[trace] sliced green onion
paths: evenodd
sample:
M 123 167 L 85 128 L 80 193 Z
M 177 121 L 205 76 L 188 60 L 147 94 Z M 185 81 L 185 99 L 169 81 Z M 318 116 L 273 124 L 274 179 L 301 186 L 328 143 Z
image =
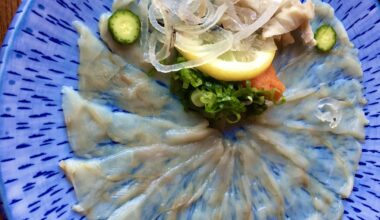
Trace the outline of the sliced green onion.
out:
M 270 90 L 268 91 L 251 87 L 251 82 L 249 81 L 243 86 L 242 82 L 231 82 L 219 81 L 205 75 L 196 69 L 182 69 L 172 75 L 171 91 L 177 95 L 183 104 L 185 108 L 194 110 L 200 113 L 207 118 L 213 120 L 224 120 L 229 123 L 235 123 L 241 120 L 243 113 L 254 115 L 258 115 L 264 112 L 267 108 L 267 101 L 271 101 L 274 102 L 273 99 L 276 90 Z M 182 58 L 178 58 L 176 62 L 181 62 L 186 61 Z
M 202 93 L 200 90 L 194 90 L 196 91 L 192 92 L 191 96 L 191 100 L 194 105 L 198 107 L 203 107 L 205 104 L 201 101 Z
M 210 106 L 214 105 L 215 101 L 216 103 L 217 98 L 215 94 L 211 92 L 204 91 L 202 94 L 201 98 L 200 96 L 200 101 L 206 105 L 206 106 Z
M 241 118 L 241 114 L 237 113 L 235 113 L 231 115 L 226 118 L 226 120 L 228 123 L 233 124 L 239 122 Z M 232 115 L 232 119 L 231 117 Z

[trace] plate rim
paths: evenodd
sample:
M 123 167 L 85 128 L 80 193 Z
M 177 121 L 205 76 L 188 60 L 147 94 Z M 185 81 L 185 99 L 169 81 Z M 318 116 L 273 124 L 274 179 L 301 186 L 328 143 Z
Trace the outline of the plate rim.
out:
M 11 52 L 15 42 L 14 40 L 21 30 L 18 28 L 27 17 L 28 13 L 32 12 L 31 11 L 31 7 L 36 3 L 36 0 L 22 0 L 16 12 L 13 17 L 11 22 L 8 28 L 5 36 L 0 46 L 0 81 L 2 82 L 6 73 L 4 72 L 6 68 L 6 61 L 8 61 Z M 11 220 L 15 219 L 12 213 L 12 209 L 9 201 L 6 196 L 6 192 L 5 188 L 4 179 L 5 176 L 3 172 L 1 172 L 2 168 L 1 162 L 0 165 L 0 198 L 2 202 L 4 211 L 5 217 Z M 374 2 L 377 8 L 380 10 L 380 0 L 367 0 Z M 322 2 L 329 3 L 332 1 L 341 1 L 339 0 L 321 0 Z M 3 124 L 1 119 L 0 122 L 0 130 Z M 2 84 L 0 83 L 0 92 L 2 89 Z M 1 104 L 1 98 L 0 101 Z
M 4 77 L 5 73 L 4 73 L 6 65 L 6 61 L 8 60 L 11 49 L 14 43 L 14 39 L 17 34 L 20 30 L 17 27 L 24 21 L 25 15 L 29 10 L 32 4 L 36 0 L 22 0 L 16 11 L 8 28 L 2 43 L 1 42 L 0 49 L 0 82 L 2 82 Z M 7 219 L 12 220 L 15 219 L 13 218 L 9 202 L 6 196 L 3 172 L 0 172 L 0 198 L 2 202 L 2 208 Z M 0 122 L 0 130 L 2 126 L 1 119 Z M 2 84 L 0 84 L 0 92 L 2 88 Z M 0 162 L 0 171 L 2 170 Z

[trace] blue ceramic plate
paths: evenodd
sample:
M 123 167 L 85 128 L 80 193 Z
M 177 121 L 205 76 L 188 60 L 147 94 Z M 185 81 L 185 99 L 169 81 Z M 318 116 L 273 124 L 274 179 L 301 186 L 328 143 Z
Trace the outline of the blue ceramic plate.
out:
M 72 186 L 68 183 L 58 166 L 60 160 L 72 157 L 72 153 L 68 144 L 61 106 L 61 89 L 62 85 L 76 86 L 78 82 L 77 76 L 78 58 L 77 40 L 78 36 L 71 24 L 75 20 L 80 20 L 96 31 L 99 14 L 109 11 L 112 1 L 91 0 L 79 0 L 75 1 L 65 0 L 24 0 L 15 18 L 1 47 L 0 60 L 0 177 L 0 189 L 5 211 L 10 219 L 78 219 L 83 218 L 71 210 L 71 205 L 76 202 Z M 363 81 L 368 102 L 364 110 L 370 122 L 366 129 L 366 137 L 359 169 L 356 175 L 354 190 L 350 198 L 345 201 L 344 219 L 380 219 L 380 147 L 380 100 L 380 94 L 377 89 L 380 83 L 380 7 L 377 0 L 354 1 L 332 0 L 329 3 L 335 8 L 337 17 L 342 20 L 351 39 L 358 49 L 364 72 Z

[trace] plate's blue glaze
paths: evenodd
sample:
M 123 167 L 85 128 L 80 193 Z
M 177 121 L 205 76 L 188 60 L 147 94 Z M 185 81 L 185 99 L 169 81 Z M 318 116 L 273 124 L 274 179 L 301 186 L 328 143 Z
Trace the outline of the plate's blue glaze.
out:
M 98 16 L 109 9 L 112 1 L 68 0 L 25 0 L 19 10 L 1 47 L 0 60 L 0 177 L 0 189 L 6 212 L 10 219 L 81 219 L 82 217 L 71 211 L 71 204 L 76 203 L 73 189 L 57 165 L 59 161 L 73 156 L 67 141 L 61 106 L 61 85 L 76 86 L 78 61 L 77 35 L 71 24 L 73 20 L 82 20 L 94 30 L 96 30 Z M 355 1 L 331 0 L 330 4 L 336 9 L 336 14 L 343 22 L 351 39 L 359 50 L 364 72 L 363 81 L 368 101 L 365 111 L 370 123 L 366 130 L 366 137 L 359 169 L 356 175 L 354 190 L 350 198 L 345 201 L 345 219 L 380 219 L 380 133 L 380 93 L 377 89 L 380 85 L 380 9 L 377 0 Z

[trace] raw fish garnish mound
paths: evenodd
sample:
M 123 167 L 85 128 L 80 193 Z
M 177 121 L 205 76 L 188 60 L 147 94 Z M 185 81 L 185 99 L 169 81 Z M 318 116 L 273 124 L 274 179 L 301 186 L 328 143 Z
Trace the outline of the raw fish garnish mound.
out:
M 312 22 L 313 29 L 323 23 L 331 24 L 337 32 L 338 39 L 336 47 L 328 54 L 318 53 L 315 49 L 294 44 L 279 52 L 274 64 L 279 73 L 279 77 L 286 86 L 285 96 L 287 100 L 286 104 L 272 106 L 262 115 L 248 119 L 234 130 L 224 133 L 209 127 L 208 121 L 197 115 L 183 110 L 182 106 L 166 87 L 160 85 L 141 70 L 126 62 L 121 53 L 104 30 L 107 16 L 103 16 L 100 23 L 101 42 L 84 24 L 75 23 L 79 34 L 80 59 L 79 76 L 79 92 L 69 87 L 63 87 L 63 107 L 69 141 L 77 158 L 61 161 L 60 165 L 73 185 L 78 202 L 73 209 L 91 219 L 236 219 L 340 219 L 344 210 L 342 199 L 349 196 L 353 188 L 354 176 L 361 153 L 360 141 L 364 139 L 364 126 L 367 122 L 361 107 L 365 104 L 360 82 L 362 73 L 356 50 L 351 43 L 341 23 L 335 18 L 331 7 L 321 2 L 315 2 L 315 17 Z

